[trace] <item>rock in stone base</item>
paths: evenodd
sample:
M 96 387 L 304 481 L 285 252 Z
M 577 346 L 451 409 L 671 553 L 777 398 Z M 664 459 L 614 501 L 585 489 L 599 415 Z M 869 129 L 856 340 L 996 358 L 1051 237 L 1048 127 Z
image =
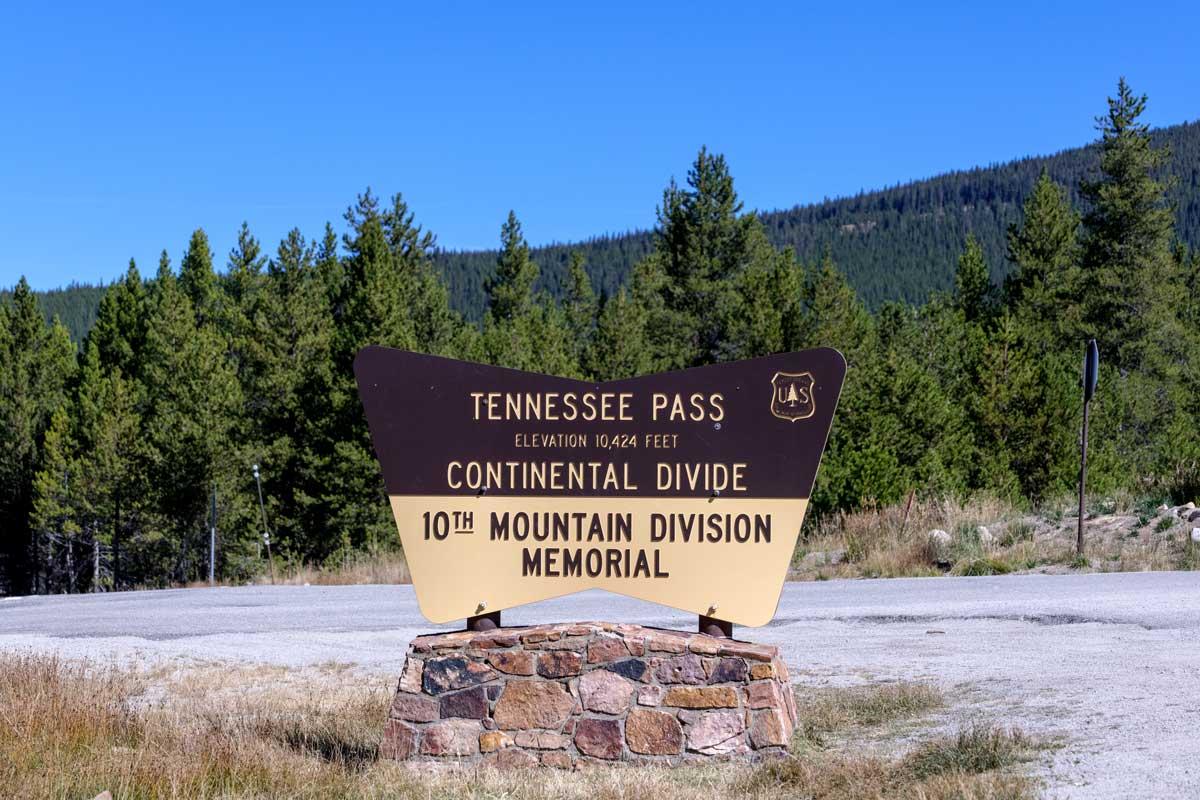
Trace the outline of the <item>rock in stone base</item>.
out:
M 774 647 L 679 632 L 610 623 L 574 623 L 417 637 L 412 642 L 380 748 L 382 757 L 434 768 L 484 767 L 510 770 L 545 766 L 561 769 L 628 763 L 691 764 L 713 758 L 757 759 L 785 755 L 797 718 L 787 669 Z

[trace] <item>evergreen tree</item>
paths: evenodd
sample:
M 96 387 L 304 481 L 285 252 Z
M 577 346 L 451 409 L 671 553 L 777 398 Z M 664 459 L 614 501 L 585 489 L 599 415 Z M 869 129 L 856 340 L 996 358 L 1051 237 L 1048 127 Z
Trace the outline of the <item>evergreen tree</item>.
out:
M 89 340 L 96 343 L 99 355 L 106 369 L 121 369 L 126 376 L 138 375 L 140 355 L 145 342 L 146 313 L 144 284 L 135 262 L 131 258 L 127 270 L 122 280 L 115 283 L 105 292 L 100 304 L 95 324 L 89 335 Z
M 978 323 L 987 319 L 993 309 L 993 288 L 990 278 L 990 271 L 978 241 L 973 235 L 968 235 L 964 252 L 959 258 L 955 281 L 955 299 L 957 307 L 961 310 L 968 322 Z
M 759 356 L 801 348 L 806 337 L 804 310 L 805 271 L 795 260 L 794 255 L 790 249 L 779 254 L 770 269 L 759 265 L 743 271 L 736 280 L 739 294 L 738 303 L 740 311 L 729 326 L 729 335 L 732 341 L 731 352 L 740 358 Z
M 34 478 L 31 526 L 38 543 L 37 550 L 43 555 L 44 561 L 41 570 L 43 577 L 42 592 L 75 591 L 80 563 L 77 559 L 83 555 L 78 539 L 77 508 L 71 482 L 79 478 L 77 469 L 72 460 L 71 417 L 65 404 L 53 410 L 43 443 L 41 465 Z
M 1060 358 L 1046 352 L 1037 339 L 1030 340 L 1030 329 L 1021 327 L 1017 317 L 1004 314 L 983 349 L 971 406 L 976 420 L 979 461 L 977 484 L 997 494 L 1036 501 L 1069 490 L 1077 469 L 1078 398 L 1074 370 Z
M 343 311 L 340 305 L 344 290 L 344 273 L 343 266 L 338 254 L 338 239 L 331 223 L 326 222 L 321 240 L 316 249 L 314 256 L 317 271 L 326 296 L 326 301 L 332 312 L 335 320 L 340 318 Z
M 248 406 L 255 409 L 257 458 L 264 471 L 272 476 L 275 489 L 268 497 L 269 511 L 281 550 L 302 560 L 322 560 L 338 543 L 340 533 L 331 529 L 331 511 L 346 501 L 329 493 L 325 479 L 333 457 L 334 411 L 339 392 L 334 369 L 334 327 L 323 280 L 314 263 L 314 253 L 296 228 L 285 237 L 267 268 L 267 283 L 261 308 L 264 363 L 258 380 L 249 388 Z
M 1173 215 L 1165 199 L 1166 185 L 1154 177 L 1170 157 L 1166 149 L 1152 146 L 1147 125 L 1138 121 L 1145 109 L 1147 97 L 1134 95 L 1122 77 L 1116 95 L 1108 101 L 1108 115 L 1096 119 L 1101 135 L 1100 179 L 1082 182 L 1080 191 L 1090 207 L 1083 219 L 1080 289 L 1083 316 L 1081 338 L 1096 337 L 1104 353 L 1121 367 L 1134 370 L 1165 347 L 1168 360 L 1177 354 L 1180 328 L 1177 312 L 1184 297 L 1182 279 L 1172 253 Z
M 162 530 L 152 523 L 150 484 L 146 469 L 148 449 L 140 411 L 141 392 L 137 384 L 125 379 L 119 368 L 105 368 L 97 343 L 89 340 L 83 359 L 76 401 L 75 439 L 78 445 L 78 471 L 74 484 L 79 501 L 77 513 L 82 542 L 87 549 L 97 548 L 106 555 L 101 561 L 102 575 L 88 573 L 92 588 L 118 588 L 140 582 L 163 582 L 170 565 L 170 555 Z
M 262 379 L 265 363 L 274 355 L 268 352 L 272 335 L 264 308 L 268 301 L 265 295 L 263 269 L 266 263 L 260 243 L 251 233 L 247 223 L 243 222 L 239 230 L 236 243 L 228 255 L 228 270 L 221 283 L 223 291 L 218 327 L 227 349 L 229 360 L 237 374 L 239 385 L 247 388 L 256 386 Z M 263 410 L 252 402 L 248 402 L 243 414 L 239 416 L 241 430 L 239 435 L 244 444 L 252 434 L 247 426 Z M 197 323 L 203 327 L 206 323 L 202 317 Z
M 448 356 L 455 355 L 456 339 L 462 321 L 458 314 L 451 310 L 448 291 L 432 265 L 430 255 L 436 245 L 436 239 L 431 232 L 424 231 L 414 224 L 414 215 L 398 193 L 392 197 L 392 206 L 384 216 L 383 221 L 393 258 L 399 268 L 400 293 L 411 313 L 416 348 L 425 353 Z
M 1143 475 L 1179 476 L 1196 473 L 1194 453 L 1200 453 L 1200 440 L 1188 385 L 1200 344 L 1196 332 L 1185 325 L 1186 300 L 1185 277 L 1173 253 L 1174 217 L 1165 196 L 1168 186 L 1154 177 L 1168 161 L 1168 151 L 1153 146 L 1147 126 L 1139 120 L 1145 109 L 1146 97 L 1134 95 L 1122 78 L 1115 97 L 1109 99 L 1107 115 L 1096 120 L 1101 133 L 1101 174 L 1096 181 L 1084 181 L 1080 190 L 1090 207 L 1084 216 L 1079 293 L 1082 307 L 1078 338 L 1096 337 L 1103 359 L 1118 370 L 1099 392 L 1096 420 L 1097 432 L 1116 444 L 1125 456 L 1125 467 Z
M 495 275 L 487 281 L 486 288 L 489 301 L 489 314 L 494 323 L 503 323 L 528 312 L 533 300 L 533 286 L 538 277 L 538 266 L 530 259 L 528 246 L 523 236 L 521 225 L 511 210 L 501 230 L 501 250 L 497 262 Z
M 352 361 L 359 349 L 371 343 L 413 350 L 428 348 L 444 352 L 454 346 L 453 321 L 444 292 L 430 283 L 429 261 L 435 238 L 417 226 L 399 194 L 393 198 L 392 208 L 381 212 L 378 200 L 368 189 L 345 214 L 351 230 L 342 238 L 346 254 L 341 267 L 341 290 L 334 304 L 336 324 L 334 413 L 337 420 L 332 474 L 328 476 L 330 494 L 338 497 L 329 524 L 339 538 L 359 547 L 395 542 L 394 527 L 385 499 L 382 480 L 353 380 Z M 321 268 L 327 286 L 333 268 L 327 264 Z M 330 259 L 327 242 L 320 249 L 322 262 Z
M 43 562 L 30 528 L 34 477 L 41 466 L 43 438 L 54 411 L 65 403 L 67 386 L 75 369 L 75 349 L 65 328 L 56 321 L 49 327 L 27 282 L 23 277 L 14 289 L 0 322 L 4 323 L 4 332 L 0 337 L 0 430 L 0 442 L 4 442 L 4 458 L 0 459 L 0 586 L 7 586 L 10 591 L 23 592 L 35 587 Z
M 1039 340 L 1047 347 L 1063 343 L 1065 330 L 1073 324 L 1063 318 L 1071 304 L 1069 293 L 1077 278 L 1079 216 L 1072 208 L 1065 189 L 1054 182 L 1044 169 L 1033 191 L 1025 201 L 1021 225 L 1011 224 L 1008 230 L 1008 258 L 1016 266 L 1004 283 L 1005 306 L 1019 314 L 1021 325 L 1037 327 Z
M 228 346 L 214 325 L 199 323 L 190 300 L 169 270 L 160 269 L 149 298 L 150 312 L 144 369 L 147 411 L 144 425 L 148 464 L 158 510 L 171 524 L 173 563 L 169 574 L 179 581 L 201 577 L 204 571 L 208 502 L 212 485 L 217 484 L 220 494 L 231 497 L 244 482 L 248 466 L 234 449 L 233 430 L 242 409 L 242 395 L 236 372 L 228 359 Z
M 738 357 L 731 329 L 739 324 L 743 310 L 735 279 L 745 270 L 772 271 L 778 254 L 770 245 L 756 214 L 744 214 L 723 155 L 712 155 L 702 148 L 689 172 L 686 190 L 671 181 L 663 194 L 654 241 L 654 252 L 647 260 L 655 262 L 642 272 L 643 279 L 653 277 L 661 299 L 646 309 L 650 341 L 662 361 L 682 360 L 673 366 L 690 366 Z M 645 286 L 634 297 L 646 293 Z
M 339 319 L 340 363 L 348 377 L 354 356 L 360 348 L 368 344 L 378 344 L 407 349 L 417 349 L 418 343 L 411 305 L 413 295 L 411 269 L 416 261 L 427 258 L 427 249 L 433 246 L 433 238 L 412 224 L 410 216 L 398 217 L 381 212 L 378 199 L 368 189 L 346 213 L 345 218 L 351 230 L 342 237 L 347 256 L 343 264 L 344 277 L 340 305 L 342 313 Z
M 576 359 L 581 365 L 586 362 L 597 323 L 598 307 L 591 280 L 585 269 L 585 261 L 582 253 L 576 251 L 571 254 L 568 272 L 569 286 L 565 301 L 565 308 L 570 338 L 574 342 Z
M 213 258 L 206 232 L 199 227 L 193 233 L 181 262 L 179 281 L 180 288 L 189 299 L 199 322 L 212 322 L 218 317 L 219 284 L 214 268 Z M 158 274 L 162 273 L 162 260 Z
M 646 323 L 643 308 L 629 297 L 625 288 L 620 288 L 615 296 L 607 298 L 600 311 L 594 336 L 586 358 L 587 372 L 597 380 L 603 381 L 635 377 L 653 372 L 654 368 L 651 354 L 645 340 Z

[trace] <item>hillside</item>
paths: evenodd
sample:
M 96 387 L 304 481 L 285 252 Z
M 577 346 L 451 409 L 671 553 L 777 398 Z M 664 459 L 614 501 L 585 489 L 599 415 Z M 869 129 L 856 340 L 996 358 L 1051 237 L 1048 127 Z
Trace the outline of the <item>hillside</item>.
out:
M 74 341 L 80 342 L 95 322 L 101 299 L 107 287 L 87 284 L 73 283 L 66 287 L 37 293 L 41 307 L 48 321 L 57 317 L 69 330 Z M 0 301 L 6 300 L 10 294 L 10 289 L 0 290 Z
M 890 188 L 761 214 L 771 239 L 777 246 L 793 248 L 804 261 L 818 258 L 827 246 L 841 270 L 871 308 L 891 299 L 920 304 L 934 291 L 951 288 L 955 263 L 968 233 L 973 232 L 982 244 L 997 282 L 1007 273 L 1005 232 L 1009 224 L 1018 220 L 1022 203 L 1044 166 L 1055 180 L 1069 187 L 1077 204 L 1079 182 L 1096 168 L 1099 150 L 1092 144 L 1043 157 L 1029 157 L 1004 164 L 951 173 Z M 650 251 L 651 235 L 645 231 L 594 239 L 578 244 L 557 244 L 533 250 L 542 271 L 541 286 L 557 293 L 564 279 L 569 251 L 579 249 L 587 256 L 589 271 L 598 287 L 611 292 L 625 280 L 633 263 Z M 1170 172 L 1177 180 L 1171 195 L 1177 206 L 1179 236 L 1192 247 L 1200 246 L 1200 121 L 1155 130 L 1154 140 L 1169 145 L 1173 155 Z M 441 253 L 440 264 L 450 287 L 452 303 L 470 316 L 479 317 L 483 310 L 483 282 L 495 266 L 495 251 Z
M 877 191 L 761 214 L 773 243 L 793 248 L 804 261 L 818 258 L 826 247 L 863 299 L 873 308 L 890 299 L 919 304 L 935 291 L 950 288 L 955 264 L 967 234 L 972 231 L 982 244 L 997 282 L 1006 274 L 1005 232 L 1009 224 L 1018 220 L 1023 199 L 1044 166 L 1055 180 L 1069 187 L 1076 203 L 1079 181 L 1095 169 L 1098 150 L 1092 145 L 1041 157 L 1026 158 L 999 165 L 954 172 Z M 589 271 L 597 288 L 611 293 L 626 280 L 632 265 L 649 252 L 653 238 L 646 230 L 570 244 L 552 244 L 532 251 L 543 272 L 539 286 L 557 294 L 563 284 L 569 253 L 577 249 L 585 253 Z M 1177 207 L 1179 235 L 1192 247 L 1200 246 L 1200 120 L 1155 131 L 1156 142 L 1168 144 L 1173 154 L 1170 173 L 1176 179 L 1171 195 Z M 474 320 L 484 311 L 484 281 L 493 272 L 495 251 L 443 252 L 438 255 L 439 265 L 447 281 L 453 305 Z M 76 285 L 40 294 L 48 317 L 57 313 L 78 340 L 91 326 L 103 289 L 87 285 Z

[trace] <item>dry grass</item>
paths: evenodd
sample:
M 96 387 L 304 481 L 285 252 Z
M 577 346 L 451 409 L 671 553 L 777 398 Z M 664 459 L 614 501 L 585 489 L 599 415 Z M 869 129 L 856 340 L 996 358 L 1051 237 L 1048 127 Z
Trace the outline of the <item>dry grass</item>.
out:
M 1031 758 L 1041 746 L 1019 731 L 977 724 L 962 729 L 955 735 L 928 739 L 906 754 L 891 759 L 861 751 L 862 728 L 908 718 L 939 707 L 943 702 L 939 691 L 924 684 L 901 684 L 890 687 L 864 687 L 833 692 L 803 703 L 801 713 L 805 720 L 797 736 L 796 757 L 760 768 L 746 778 L 746 788 L 752 791 L 767 788 L 786 796 L 830 800 L 861 800 L 889 798 L 911 798 L 915 800 L 1029 800 L 1038 796 L 1036 782 L 1012 768 Z M 816 725 L 850 736 L 854 747 L 828 751 L 808 748 L 806 734 Z
M 980 497 L 965 503 L 951 500 L 914 502 L 906 518 L 904 505 L 826 516 L 809 531 L 796 551 L 790 578 L 796 580 L 872 577 L 923 577 L 947 574 L 972 576 L 1005 574 L 1014 572 L 1127 571 L 1195 569 L 1200 558 L 1189 545 L 1186 525 L 1176 517 L 1157 511 L 1157 504 L 1124 496 L 1093 503 L 1086 519 L 1086 558 L 1075 558 L 1077 512 L 1071 498 L 1046 504 L 1036 512 L 1025 512 L 994 498 Z M 929 531 L 943 530 L 951 537 L 948 547 L 931 547 Z M 992 540 L 980 538 L 979 526 L 985 526 Z
M 977 774 L 1006 768 L 1028 758 L 1039 746 L 1018 729 L 1005 729 L 975 724 L 959 731 L 956 736 L 927 742 L 904 758 L 904 768 L 918 779 L 951 774 Z
M 932 741 L 894 760 L 835 752 L 800 743 L 797 757 L 765 766 L 712 765 L 704 767 L 600 769 L 569 773 L 543 769 L 534 775 L 475 771 L 412 772 L 400 765 L 377 761 L 377 749 L 391 689 L 375 679 L 349 678 L 350 667 L 335 664 L 303 673 L 272 667 L 201 666 L 184 671 L 165 668 L 138 673 L 65 662 L 47 657 L 0 655 L 0 785 L 24 798 L 88 799 L 107 789 L 118 800 L 217 798 L 412 798 L 492 798 L 510 800 L 620 800 L 653 796 L 665 800 L 693 800 L 697 797 L 769 800 L 800 797 L 858 800 L 870 798 L 1033 798 L 1034 783 L 1007 770 L 1021 749 L 1004 745 L 1006 733 L 974 728 L 963 737 Z M 825 692 L 801 699 L 801 707 L 824 727 L 848 732 L 919 713 L 942 703 L 937 691 L 917 684 Z
M 912 718 L 941 708 L 946 704 L 941 690 L 931 684 L 903 682 L 816 691 L 798 696 L 798 709 L 800 717 L 797 734 L 804 741 L 822 744 L 828 734 L 843 732 L 854 727 L 880 725 Z
M 294 564 L 281 569 L 277 575 L 277 582 L 292 585 L 346 585 L 369 584 L 412 584 L 411 574 L 402 551 L 375 550 L 371 552 L 350 554 L 337 563 L 320 566 L 305 564 Z
M 818 755 L 791 759 L 759 769 L 745 784 L 749 794 L 768 788 L 778 796 L 816 800 L 878 800 L 902 798 L 906 800 L 1032 800 L 1038 796 L 1036 783 L 1024 775 L 1004 772 L 950 772 L 926 778 L 917 777 L 900 761 L 890 761 L 882 758 L 844 755 Z
M 829 734 L 842 733 L 851 728 L 877 726 L 885 723 L 902 721 L 942 708 L 946 701 L 938 687 L 927 684 L 908 684 L 885 684 L 874 686 L 858 686 L 798 694 L 797 699 L 800 721 L 797 731 L 799 739 L 821 746 Z

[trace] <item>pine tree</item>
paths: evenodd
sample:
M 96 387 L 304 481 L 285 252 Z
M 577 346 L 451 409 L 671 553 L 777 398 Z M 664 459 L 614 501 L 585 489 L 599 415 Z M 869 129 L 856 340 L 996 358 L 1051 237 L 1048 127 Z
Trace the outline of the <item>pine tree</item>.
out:
M 760 356 L 800 348 L 804 334 L 802 330 L 804 317 L 803 298 L 804 270 L 795 261 L 793 253 L 789 249 L 780 254 L 771 269 L 759 268 L 746 269 L 736 280 L 741 313 L 735 317 L 729 331 L 731 342 L 730 352 L 741 358 Z
M 245 484 L 248 467 L 234 445 L 234 428 L 242 410 L 242 396 L 236 373 L 228 358 L 228 345 L 213 324 L 199 324 L 190 300 L 169 270 L 160 270 L 149 298 L 150 312 L 144 373 L 147 398 L 145 437 L 149 455 L 149 470 L 159 511 L 171 522 L 174 556 L 171 574 L 181 581 L 203 575 L 206 518 L 211 487 L 215 482 L 226 497 Z
M 643 308 L 629 297 L 625 288 L 620 288 L 616 295 L 607 298 L 599 313 L 595 334 L 586 358 L 587 372 L 597 380 L 603 381 L 635 377 L 653 372 L 654 368 L 652 356 L 645 340 L 646 323 Z
M 96 343 L 101 360 L 106 368 L 119 369 L 127 376 L 138 375 L 140 355 L 145 342 L 146 313 L 145 302 L 145 287 L 135 261 L 131 258 L 124 278 L 108 288 L 101 300 L 95 324 L 88 335 L 88 339 Z
M 456 338 L 462 323 L 461 317 L 451 309 L 447 288 L 432 265 L 431 254 L 436 246 L 436 237 L 430 232 L 424 231 L 414 223 L 414 215 L 399 193 L 392 197 L 392 206 L 383 217 L 383 223 L 393 258 L 397 266 L 401 300 L 410 311 L 416 349 L 426 353 L 447 356 L 455 356 Z
M 78 559 L 85 553 L 79 541 L 78 510 L 71 482 L 79 479 L 78 470 L 72 459 L 73 445 L 71 441 L 71 417 L 65 404 L 53 411 L 44 439 L 40 467 L 34 478 L 31 517 L 31 527 L 39 542 L 38 550 L 44 554 L 44 583 L 42 589 L 48 593 L 66 590 L 75 591 L 78 573 L 77 566 L 84 566 Z
M 978 323 L 987 319 L 993 309 L 993 298 L 994 292 L 990 277 L 990 272 L 981 247 L 974 235 L 968 235 L 964 252 L 959 258 L 955 281 L 955 299 L 957 307 L 961 310 L 968 322 Z
M 1064 188 L 1055 183 L 1043 169 L 1034 190 L 1025 200 L 1021 225 L 1010 225 L 1008 232 L 1008 257 L 1016 269 L 1005 279 L 1004 290 L 1005 307 L 1020 316 L 1020 325 L 1038 327 L 1037 337 L 1045 347 L 1060 345 L 1064 338 L 1064 331 L 1074 324 L 1064 318 L 1070 305 L 1070 290 L 1077 278 L 1079 216 L 1072 208 Z
M 346 500 L 329 494 L 326 479 L 333 455 L 337 384 L 334 368 L 334 327 L 321 275 L 314 263 L 314 253 L 296 228 L 285 237 L 267 268 L 267 283 L 261 308 L 264 362 L 258 381 L 247 387 L 247 406 L 255 410 L 257 458 L 264 471 L 272 476 L 275 489 L 268 497 L 269 511 L 280 549 L 303 560 L 320 560 L 328 556 L 338 539 L 330 523 L 333 510 Z
M 508 217 L 501 230 L 501 250 L 497 262 L 495 275 L 485 283 L 489 301 L 489 315 L 494 323 L 503 323 L 529 311 L 533 300 L 533 286 L 538 277 L 539 271 L 537 265 L 530 258 L 528 246 L 523 236 L 521 225 L 514 212 L 510 211 Z
M 1173 254 L 1174 215 L 1165 198 L 1167 185 L 1154 177 L 1170 158 L 1166 149 L 1153 147 L 1147 125 L 1139 121 L 1146 107 L 1146 97 L 1134 95 L 1122 78 L 1115 97 L 1109 99 L 1107 115 L 1096 120 L 1101 133 L 1101 175 L 1096 181 L 1084 181 L 1080 190 L 1090 207 L 1084 216 L 1079 292 L 1082 309 L 1079 339 L 1095 336 L 1100 346 L 1101 359 L 1117 371 L 1103 374 L 1094 416 L 1097 432 L 1119 449 L 1126 469 L 1142 475 L 1172 476 L 1176 485 L 1189 481 L 1186 475 L 1200 475 L 1195 454 L 1200 456 L 1200 442 L 1190 389 L 1200 338 L 1185 322 L 1187 290 L 1180 264 Z
M 396 257 L 400 252 L 410 260 L 425 258 L 424 246 L 432 247 L 432 239 L 411 224 L 411 218 L 398 218 L 381 212 L 378 199 L 368 189 L 346 213 L 345 217 L 351 230 L 342 237 L 347 256 L 343 264 L 344 278 L 340 305 L 342 313 L 339 319 L 339 360 L 348 377 L 353 359 L 360 348 L 368 344 L 378 344 L 412 350 L 417 348 L 417 336 L 411 312 L 411 279 L 405 277 L 407 264 Z
M 682 189 L 672 180 L 664 192 L 654 239 L 654 253 L 646 260 L 654 262 L 642 270 L 643 278 L 653 278 L 661 300 L 646 308 L 649 340 L 660 361 L 669 363 L 677 359 L 683 362 L 670 366 L 690 366 L 737 357 L 737 336 L 731 331 L 739 325 L 744 311 L 735 279 L 745 270 L 772 271 L 778 254 L 768 241 L 756 214 L 743 214 L 724 156 L 710 154 L 703 147 L 688 174 L 688 189 Z M 647 287 L 635 290 L 635 297 L 644 296 Z
M 106 368 L 96 342 L 90 340 L 84 353 L 76 401 L 75 437 L 78 447 L 76 487 L 78 523 L 84 548 L 99 548 L 107 554 L 101 563 L 106 575 L 88 574 L 93 589 L 118 588 L 142 581 L 161 582 L 169 568 L 169 555 L 159 533 L 151 531 L 150 484 L 146 468 L 148 447 L 139 409 L 142 397 L 139 385 L 126 379 L 119 368 Z
M 228 357 L 237 375 L 239 386 L 252 387 L 262 380 L 261 373 L 266 369 L 265 362 L 273 356 L 268 351 L 271 335 L 263 306 L 269 301 L 265 298 L 263 269 L 266 263 L 260 244 L 250 231 L 247 223 L 243 222 L 239 230 L 236 243 L 228 255 L 228 270 L 220 282 L 222 289 L 219 319 L 216 324 L 226 345 Z M 244 444 L 249 444 L 251 422 L 262 409 L 249 402 L 239 418 L 239 437 Z M 207 323 L 201 317 L 197 324 L 204 327 Z
M 873 321 L 855 292 L 833 262 L 830 255 L 826 254 L 819 266 L 806 274 L 801 292 L 803 317 L 797 324 L 798 339 L 790 346 L 795 348 L 828 346 L 838 349 L 845 356 L 850 367 L 854 368 L 864 365 L 873 350 Z
M 976 480 L 982 488 L 1013 499 L 1024 498 L 1036 501 L 1068 490 L 1077 469 L 1077 395 L 1074 372 L 1069 364 L 1047 352 L 1036 339 L 1029 340 L 1030 329 L 1022 327 L 1017 317 L 1006 313 L 999 319 L 981 354 L 978 379 L 972 394 L 971 407 L 976 418 L 979 471 Z
M 344 289 L 344 273 L 343 266 L 338 254 L 338 239 L 331 223 L 326 221 L 321 241 L 317 246 L 314 256 L 317 271 L 326 296 L 326 302 L 334 316 L 335 321 L 340 318 L 343 310 L 341 305 Z
M 586 271 L 584 257 L 580 251 L 573 251 L 569 257 L 568 272 L 569 285 L 564 303 L 570 338 L 574 342 L 576 359 L 581 365 L 586 361 L 597 323 L 597 303 L 591 280 Z
M 1163 347 L 1171 358 L 1177 351 L 1180 329 L 1177 311 L 1184 297 L 1182 279 L 1172 255 L 1173 214 L 1165 199 L 1166 185 L 1154 177 L 1170 157 L 1166 149 L 1152 147 L 1147 124 L 1138 121 L 1145 109 L 1147 97 L 1134 95 L 1122 77 L 1115 97 L 1109 99 L 1107 115 L 1096 120 L 1101 134 L 1101 178 L 1083 182 L 1079 190 L 1090 207 L 1083 219 L 1080 288 L 1083 310 L 1081 338 L 1096 337 L 1104 353 L 1123 369 L 1136 369 Z
M 14 289 L 3 317 L 5 332 L 0 338 L 0 440 L 4 447 L 4 458 L 0 459 L 0 586 L 7 586 L 10 591 L 24 592 L 37 587 L 43 562 L 30 528 L 34 477 L 41 466 L 43 439 L 54 411 L 64 404 L 68 385 L 75 368 L 75 348 L 66 329 L 56 320 L 48 327 L 28 282 L 22 277 Z
M 213 258 L 206 232 L 199 227 L 193 233 L 181 262 L 179 281 L 180 288 L 189 299 L 199 322 L 203 323 L 215 320 L 218 315 L 219 291 L 219 282 L 214 270 Z M 161 260 L 159 274 L 163 271 Z

